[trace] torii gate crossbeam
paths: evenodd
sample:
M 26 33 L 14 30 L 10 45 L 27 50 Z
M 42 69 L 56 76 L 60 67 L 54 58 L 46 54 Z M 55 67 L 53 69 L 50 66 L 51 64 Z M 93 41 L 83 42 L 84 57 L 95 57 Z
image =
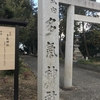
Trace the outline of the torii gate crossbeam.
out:
M 100 3 L 95 2 L 87 0 L 59 0 L 59 4 L 60 3 L 71 5 L 77 6 L 90 9 L 98 11 L 100 11 Z
M 96 17 L 92 17 L 80 15 L 75 14 L 74 16 L 74 20 L 78 21 L 82 21 L 87 22 L 100 24 L 100 18 Z

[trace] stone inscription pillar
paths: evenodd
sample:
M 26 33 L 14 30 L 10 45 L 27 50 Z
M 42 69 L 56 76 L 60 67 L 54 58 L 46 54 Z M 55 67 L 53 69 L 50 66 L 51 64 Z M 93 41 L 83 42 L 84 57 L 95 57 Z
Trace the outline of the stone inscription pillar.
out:
M 59 23 L 59 11 L 58 6 L 59 8 L 58 0 L 39 0 L 38 3 L 38 100 L 59 100 L 59 33 L 58 29 Z
M 67 22 L 66 37 L 66 43 L 65 47 L 66 45 L 65 54 L 65 67 L 64 72 L 65 70 L 64 75 L 64 88 L 68 88 L 72 87 L 72 79 L 73 65 L 73 40 L 74 26 L 74 5 L 70 5 L 67 9 Z

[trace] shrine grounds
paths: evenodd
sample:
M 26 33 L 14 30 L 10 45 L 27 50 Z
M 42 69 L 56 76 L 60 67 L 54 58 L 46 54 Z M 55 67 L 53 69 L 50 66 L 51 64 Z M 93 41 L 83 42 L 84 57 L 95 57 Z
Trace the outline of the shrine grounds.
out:
M 73 73 L 73 86 L 72 90 L 68 89 L 68 90 L 63 89 L 63 85 L 64 73 L 63 75 L 64 71 L 64 62 L 61 62 L 60 65 L 60 99 L 63 100 L 100 100 L 100 73 L 93 71 L 90 70 L 92 69 L 89 70 L 81 68 L 78 67 L 80 66 L 76 63 L 74 64 Z M 35 74 L 37 77 L 37 59 L 36 57 L 28 56 L 24 56 L 23 58 L 26 63 L 28 64 L 31 69 Z
M 89 66 L 86 67 L 86 66 L 87 65 L 83 64 L 79 65 L 81 64 L 74 63 L 73 74 L 73 88 L 71 89 L 63 89 L 64 69 L 64 62 L 61 62 L 60 65 L 60 100 L 100 100 L 100 72 L 94 71 L 90 71 L 93 70 L 93 65 L 91 70 L 90 68 L 90 64 Z M 37 100 L 37 66 L 37 57 L 36 57 L 25 55 L 26 56 L 22 56 L 23 61 L 26 63 L 24 67 L 25 67 L 24 72 L 19 75 L 19 100 Z M 11 76 L 2 76 L 0 72 L 0 100 L 14 100 L 13 97 L 14 88 L 13 87 L 14 82 L 13 78 L 15 77 Z M 86 68 L 84 69 L 82 65 L 84 65 L 85 66 Z M 88 70 L 86 69 L 88 67 L 90 69 Z M 22 69 L 23 71 L 23 68 Z
M 30 68 L 25 64 L 24 63 L 22 67 L 20 67 L 19 78 L 19 99 L 17 100 L 37 100 L 37 79 L 36 75 L 30 70 Z M 14 100 L 14 75 L 12 75 L 13 73 L 13 71 L 0 71 L 0 100 Z

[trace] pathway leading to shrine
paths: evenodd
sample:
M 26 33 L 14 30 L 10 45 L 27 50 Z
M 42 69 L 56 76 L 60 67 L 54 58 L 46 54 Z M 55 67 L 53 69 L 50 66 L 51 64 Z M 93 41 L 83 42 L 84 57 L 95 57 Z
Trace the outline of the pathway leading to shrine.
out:
M 100 73 L 95 72 L 79 68 L 78 69 L 75 65 L 74 67 L 73 72 L 73 83 L 74 89 L 72 90 L 63 90 L 61 87 L 60 92 L 60 96 L 61 100 L 100 100 Z M 37 58 L 35 57 L 24 55 L 26 56 L 22 56 L 22 57 L 24 60 L 35 74 L 37 75 Z M 62 62 L 60 65 L 60 87 L 64 86 L 63 85 L 64 73 L 64 65 Z

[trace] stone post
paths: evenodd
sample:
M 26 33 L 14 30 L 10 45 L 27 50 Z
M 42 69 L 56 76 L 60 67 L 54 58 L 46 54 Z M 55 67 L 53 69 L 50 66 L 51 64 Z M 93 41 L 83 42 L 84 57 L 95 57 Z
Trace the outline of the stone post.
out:
M 58 32 L 59 28 L 59 11 L 58 7 L 59 5 L 58 0 L 39 0 L 38 3 L 38 100 L 59 100 L 59 30 Z
M 72 79 L 73 65 L 73 40 L 74 26 L 74 5 L 70 5 L 67 9 L 67 22 L 66 37 L 66 43 L 65 47 L 66 45 L 65 50 L 65 67 L 64 72 L 65 70 L 64 75 L 64 88 L 71 88 L 72 86 Z

